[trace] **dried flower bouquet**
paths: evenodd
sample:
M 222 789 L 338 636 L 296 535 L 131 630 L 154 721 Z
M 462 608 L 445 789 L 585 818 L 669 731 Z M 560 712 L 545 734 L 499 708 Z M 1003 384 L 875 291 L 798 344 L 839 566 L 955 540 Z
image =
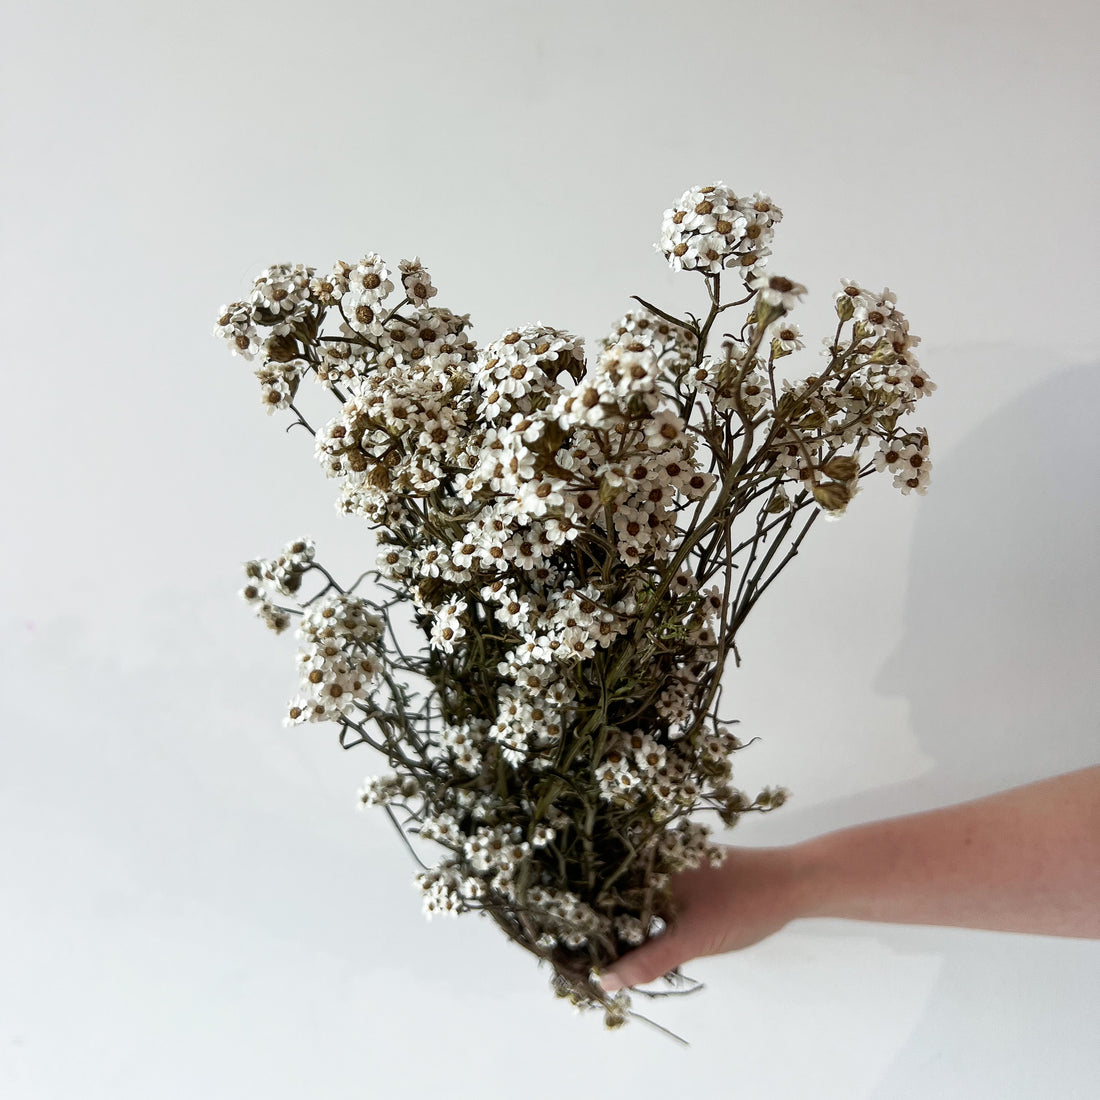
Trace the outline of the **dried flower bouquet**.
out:
M 705 316 L 677 318 L 638 297 L 589 365 L 579 337 L 541 324 L 520 326 L 481 348 L 469 338 L 469 316 L 433 304 L 437 289 L 417 257 L 392 271 L 375 252 L 320 275 L 311 266 L 276 264 L 257 277 L 249 301 L 224 306 L 213 332 L 256 368 L 267 413 L 288 408 L 311 434 L 325 475 L 340 482 L 339 512 L 364 516 L 377 534 L 378 563 L 346 591 L 316 560 L 311 539 L 293 541 L 276 559 L 248 561 L 243 596 L 276 633 L 298 620 L 300 690 L 284 722 L 335 722 L 344 748 L 365 742 L 385 754 L 393 771 L 364 781 L 359 805 L 382 805 L 423 869 L 416 877 L 428 913 L 486 912 L 514 942 L 553 965 L 553 987 L 579 1007 L 602 1006 L 609 1027 L 632 1015 L 628 993 L 606 994 L 592 976 L 673 917 L 670 874 L 723 857 L 698 812 L 712 809 L 731 828 L 742 813 L 779 807 L 789 792 L 768 788 L 751 799 L 732 785 L 730 755 L 743 744 L 717 716 L 722 672 L 745 617 L 798 550 L 818 514 L 839 518 L 866 476 L 889 468 L 900 491 L 925 493 L 931 468 L 926 432 L 898 425 L 934 387 L 912 353 L 918 342 L 888 289 L 876 294 L 847 279 L 835 298 L 838 321 L 818 374 L 777 384 L 776 365 L 804 343 L 789 315 L 806 288 L 765 270 L 780 209 L 763 193 L 741 198 L 721 183 L 689 189 L 666 213 L 658 249 L 673 268 L 702 274 L 709 302 Z M 336 416 L 314 431 L 293 402 L 309 373 L 340 403 Z M 748 306 L 744 323 L 710 350 L 716 321 L 735 306 Z M 400 644 L 391 613 L 402 604 L 420 632 L 416 645 Z M 436 841 L 437 864 L 425 864 L 408 835 Z M 299 596 L 310 573 L 324 584 L 306 600 Z M 723 274 L 743 296 L 723 303 Z M 321 335 L 332 314 L 339 330 Z M 371 595 L 355 590 L 369 576 Z

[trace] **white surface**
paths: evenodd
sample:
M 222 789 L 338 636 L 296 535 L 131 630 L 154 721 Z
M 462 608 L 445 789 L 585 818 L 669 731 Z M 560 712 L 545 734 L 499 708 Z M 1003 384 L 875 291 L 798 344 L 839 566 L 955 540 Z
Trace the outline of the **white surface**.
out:
M 209 336 L 217 312 L 270 263 L 421 255 L 451 309 L 471 312 L 479 341 L 537 319 L 597 338 L 640 294 L 672 309 L 701 308 L 701 280 L 669 272 L 651 249 L 664 210 L 692 183 L 769 191 L 784 210 L 771 268 L 806 283 L 804 373 L 810 372 L 840 276 L 896 290 L 938 391 L 919 409 L 932 437 L 933 485 L 923 500 L 869 483 L 842 524 L 817 524 L 801 554 L 746 625 L 726 701 L 758 743 L 735 759 L 740 786 L 779 782 L 795 792 L 787 808 L 740 824 L 738 841 L 778 845 L 846 824 L 961 800 L 1096 762 L 1097 492 L 1093 410 L 1098 407 L 1097 274 L 1095 5 L 994 3 L 651 3 L 28 5 L 8 11 L 4 48 L 4 386 L 3 757 L 0 776 L 0 1094 L 11 1100 L 375 1096 L 667 1096 L 673 1089 L 838 1100 L 1092 1095 L 1099 1074 L 1096 943 L 929 928 L 805 921 L 745 952 L 692 965 L 706 992 L 639 1007 L 693 1042 L 686 1052 L 638 1023 L 615 1035 L 549 996 L 546 976 L 485 921 L 425 922 L 410 884 L 411 864 L 384 817 L 355 814 L 354 789 L 378 764 L 365 749 L 342 754 L 329 727 L 285 731 L 278 719 L 293 689 L 292 640 L 269 635 L 237 599 L 242 561 L 312 533 L 326 566 L 349 578 L 367 555 L 363 528 L 336 515 L 306 437 L 263 415 L 250 369 Z

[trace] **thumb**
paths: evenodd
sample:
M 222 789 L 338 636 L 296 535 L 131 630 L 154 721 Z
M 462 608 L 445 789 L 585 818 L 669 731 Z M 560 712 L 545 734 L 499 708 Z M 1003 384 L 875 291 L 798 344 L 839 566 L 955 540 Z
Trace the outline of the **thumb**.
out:
M 600 984 L 606 992 L 613 992 L 622 988 L 650 982 L 674 969 L 694 956 L 685 943 L 683 934 L 673 926 L 657 937 L 623 956 L 601 974 Z

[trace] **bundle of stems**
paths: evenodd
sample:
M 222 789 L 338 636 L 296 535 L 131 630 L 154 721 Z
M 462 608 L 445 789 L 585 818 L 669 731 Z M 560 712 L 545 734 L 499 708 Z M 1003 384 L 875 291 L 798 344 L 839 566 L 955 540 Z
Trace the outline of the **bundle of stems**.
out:
M 479 911 L 552 969 L 552 987 L 580 1008 L 600 1006 L 611 1028 L 633 1016 L 629 993 L 606 994 L 594 979 L 601 970 L 675 917 L 672 875 L 724 855 L 698 815 L 711 810 L 728 829 L 745 813 L 772 811 L 790 792 L 768 787 L 752 798 L 733 787 L 731 754 L 745 746 L 719 714 L 723 671 L 746 616 L 793 558 L 819 515 L 839 519 L 868 475 L 889 469 L 899 490 L 924 494 L 930 474 L 927 433 L 897 423 L 934 387 L 912 353 L 917 342 L 889 289 L 876 294 L 846 279 L 835 297 L 838 326 L 824 341 L 824 369 L 804 379 L 776 379 L 779 361 L 805 345 L 789 315 L 806 288 L 765 270 L 779 210 L 766 194 L 740 197 L 722 183 L 691 189 L 666 213 L 658 249 L 673 267 L 703 275 L 706 313 L 678 317 L 639 297 L 588 362 L 580 338 L 542 324 L 520 326 L 480 349 L 468 336 L 469 318 L 430 303 L 437 291 L 418 256 L 392 271 L 375 252 L 319 276 L 312 266 L 277 264 L 257 277 L 250 299 L 223 307 L 214 333 L 256 367 L 265 410 L 288 409 L 311 436 L 325 475 L 340 482 L 339 512 L 364 517 L 377 535 L 378 561 L 345 590 L 316 559 L 312 539 L 291 541 L 277 558 L 249 560 L 242 595 L 277 634 L 298 620 L 300 686 L 284 721 L 337 723 L 341 746 L 371 745 L 393 769 L 364 781 L 358 804 L 382 806 L 421 868 L 415 877 L 428 915 Z M 311 374 L 340 405 L 332 420 L 314 429 L 294 402 L 301 382 Z M 741 327 L 714 336 L 723 313 L 746 306 Z M 413 838 L 435 841 L 436 864 L 426 863 Z M 667 976 L 674 992 L 688 991 L 678 970 Z M 723 301 L 723 278 L 739 292 Z

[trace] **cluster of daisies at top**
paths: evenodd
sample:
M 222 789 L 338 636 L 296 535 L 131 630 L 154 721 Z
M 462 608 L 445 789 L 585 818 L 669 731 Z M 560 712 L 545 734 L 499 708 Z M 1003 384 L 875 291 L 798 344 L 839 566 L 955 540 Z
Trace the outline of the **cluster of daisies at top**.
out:
M 766 270 L 780 210 L 764 193 L 741 197 L 721 183 L 690 189 L 665 215 L 658 249 L 673 268 L 704 275 L 709 311 L 704 318 L 673 316 L 638 298 L 588 361 L 581 337 L 540 323 L 518 326 L 482 347 L 471 339 L 469 317 L 435 304 L 437 289 L 418 258 L 392 268 L 375 252 L 327 271 L 281 263 L 259 275 L 249 300 L 224 306 L 214 331 L 236 355 L 254 361 L 266 411 L 290 410 L 313 436 L 316 460 L 339 487 L 338 510 L 367 518 L 379 544 L 372 599 L 343 588 L 316 563 L 309 538 L 290 543 L 278 558 L 250 560 L 243 595 L 277 633 L 298 616 L 300 686 L 286 722 L 330 721 L 386 753 L 393 771 L 366 780 L 359 800 L 405 814 L 399 828 L 437 842 L 444 858 L 416 876 L 428 913 L 483 910 L 529 951 L 553 961 L 558 989 L 579 1004 L 601 1002 L 614 1021 L 622 1018 L 625 994 L 609 999 L 588 976 L 646 937 L 654 917 L 668 917 L 669 874 L 723 857 L 696 812 L 713 809 L 729 827 L 742 812 L 779 806 L 787 792 L 768 788 L 753 799 L 732 787 L 730 754 L 742 744 L 716 714 L 722 669 L 743 618 L 787 562 L 817 515 L 842 516 L 864 476 L 888 469 L 901 492 L 925 493 L 931 468 L 926 432 L 898 424 L 934 386 L 912 353 L 918 341 L 892 295 L 845 280 L 835 299 L 838 327 L 824 342 L 827 364 L 808 378 L 776 378 L 778 362 L 804 345 L 791 314 L 806 288 Z M 328 422 L 312 428 L 294 400 L 305 376 L 312 375 L 340 405 Z M 400 646 L 389 612 L 404 602 L 423 638 L 413 653 Z M 315 570 L 325 585 L 298 610 L 282 605 Z M 744 322 L 718 335 L 733 306 L 747 306 Z

